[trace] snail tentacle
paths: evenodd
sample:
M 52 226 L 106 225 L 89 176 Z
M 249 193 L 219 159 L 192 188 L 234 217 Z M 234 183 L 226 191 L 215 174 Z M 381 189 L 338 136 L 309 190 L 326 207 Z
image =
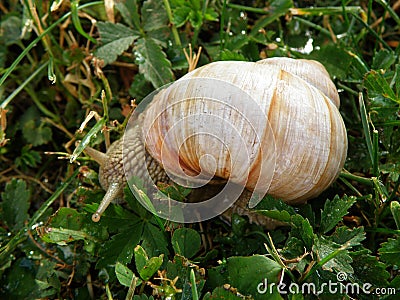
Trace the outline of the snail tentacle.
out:
M 84 151 L 87 155 L 88 155 L 100 165 L 98 166 L 104 166 L 107 160 L 108 159 L 106 154 L 95 149 L 90 147 L 86 147 Z
M 92 221 L 95 222 L 99 222 L 101 216 L 109 205 L 112 202 L 122 193 L 123 189 L 123 184 L 120 182 L 115 182 L 110 184 L 109 185 L 109 186 L 106 193 L 99 206 L 97 210 L 92 216 Z

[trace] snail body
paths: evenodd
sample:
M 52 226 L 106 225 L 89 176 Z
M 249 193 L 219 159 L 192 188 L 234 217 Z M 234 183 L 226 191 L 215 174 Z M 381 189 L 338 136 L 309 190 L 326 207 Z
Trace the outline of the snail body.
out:
M 173 178 L 180 184 L 191 181 L 202 183 L 214 178 L 230 181 L 262 196 L 268 193 L 290 204 L 302 203 L 317 196 L 335 180 L 343 166 L 347 150 L 347 139 L 345 126 L 338 110 L 340 101 L 335 87 L 324 67 L 316 61 L 273 58 L 254 62 L 214 62 L 194 70 L 157 93 L 151 102 L 140 115 L 137 122 L 126 130 L 124 142 L 116 141 L 105 155 L 90 149 L 86 151 L 100 163 L 100 182 L 107 191 L 105 198 L 93 218 L 96 222 L 109 202 L 122 192 L 127 168 L 134 174 L 141 174 L 144 160 L 151 177 L 156 181 L 164 181 Z

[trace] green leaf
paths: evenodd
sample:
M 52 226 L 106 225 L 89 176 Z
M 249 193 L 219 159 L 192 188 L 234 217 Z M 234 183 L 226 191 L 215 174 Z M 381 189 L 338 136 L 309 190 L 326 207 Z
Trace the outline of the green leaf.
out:
M 237 52 L 238 51 L 232 51 L 228 49 L 225 49 L 220 52 L 220 56 L 219 59 L 225 61 L 247 61 L 246 57 L 242 54 Z
M 181 27 L 182 26 L 188 21 L 190 12 L 191 12 L 191 8 L 187 6 L 180 6 L 173 10 L 173 22 L 177 28 Z
M 348 274 L 354 273 L 353 269 L 351 265 L 352 259 L 349 255 L 347 250 L 345 250 L 346 248 L 333 242 L 322 236 L 316 238 L 313 248 L 313 252 L 315 253 L 318 260 L 320 262 L 328 258 L 329 258 L 322 266 L 323 269 L 331 271 L 334 269 L 339 272 L 344 272 Z
M 390 68 L 392 64 L 396 61 L 396 56 L 394 52 L 386 49 L 382 49 L 374 55 L 372 65 L 372 69 L 377 70 L 381 69 L 386 70 Z
M 395 239 L 389 238 L 386 242 L 382 243 L 381 246 L 378 251 L 380 256 L 381 260 L 384 261 L 389 264 L 399 266 L 400 264 L 400 236 L 399 236 Z
M 281 253 L 285 258 L 289 259 L 293 259 L 299 257 L 301 257 L 304 253 L 305 252 L 304 245 L 303 241 L 297 238 L 292 236 L 287 241 L 284 248 L 283 248 Z
M 207 8 L 204 15 L 204 19 L 208 21 L 218 21 L 218 13 L 211 7 L 207 7 Z
M 110 265 L 114 265 L 118 261 L 125 265 L 131 262 L 134 253 L 134 249 L 139 242 L 141 238 L 143 230 L 143 222 L 133 222 L 131 226 L 125 229 L 120 233 L 115 235 L 108 241 L 104 243 L 101 249 L 99 254 L 100 258 L 96 264 L 96 268 L 100 269 L 106 267 Z
M 169 32 L 168 23 L 169 22 L 165 7 L 164 6 L 163 1 L 155 0 L 144 0 L 141 10 L 142 20 L 142 27 L 144 31 L 146 31 L 147 35 L 160 40 L 165 40 L 165 38 L 169 36 Z
M 124 2 L 127 8 L 130 13 L 132 22 L 136 30 L 141 30 L 140 22 L 139 7 L 138 0 L 126 0 Z
M 348 212 L 348 210 L 356 201 L 355 197 L 349 197 L 345 196 L 341 199 L 339 196 L 335 196 L 333 200 L 328 199 L 325 203 L 324 208 L 321 214 L 321 221 L 320 232 L 324 234 L 334 228 L 342 219 Z
M 399 96 L 400 94 L 400 64 L 397 64 L 395 67 L 395 72 L 394 76 L 392 80 L 395 80 L 394 89 L 395 87 L 396 95 Z
M 133 300 L 154 300 L 154 297 L 152 296 L 149 297 L 144 294 L 140 294 L 142 295 L 134 295 Z
M 138 35 L 135 31 L 124 25 L 119 23 L 116 24 L 108 22 L 97 22 L 97 26 L 99 31 L 102 44 L 103 45 L 96 49 L 95 54 L 100 59 L 104 60 L 105 65 L 109 64 L 117 60 L 117 57 L 129 48 L 138 37 Z
M 400 104 L 400 100 L 395 94 L 388 82 L 381 72 L 376 71 L 374 70 L 370 70 L 372 71 L 368 72 L 364 79 L 364 84 L 368 91 L 368 93 L 369 97 L 374 98 L 381 96 L 385 98 L 387 98 L 395 102 Z
M 21 37 L 21 19 L 16 16 L 10 15 L 10 16 L 3 19 L 0 23 L 0 27 L 2 31 L 0 35 L 0 44 L 4 44 L 5 46 L 9 46 L 20 41 Z
M 229 257 L 227 260 L 227 269 L 229 276 L 229 284 L 235 288 L 237 288 L 240 293 L 246 295 L 252 295 L 256 299 L 281 299 L 276 289 L 274 289 L 271 295 L 269 287 L 265 287 L 265 283 L 269 286 L 270 284 L 279 282 L 282 270 L 281 266 L 276 262 L 262 255 L 256 255 L 248 257 Z M 262 293 L 259 290 L 263 291 L 264 287 L 266 292 Z
M 24 227 L 24 223 L 28 218 L 29 201 L 30 197 L 30 191 L 27 189 L 25 181 L 18 179 L 13 179 L 6 184 L 4 192 L 1 193 L 2 203 L 3 216 L 5 224 L 13 231 L 17 231 Z
M 48 143 L 52 138 L 52 132 L 50 128 L 46 126 L 42 123 L 38 126 L 34 120 L 30 120 L 25 123 L 24 124 L 22 130 L 24 137 L 27 141 L 29 143 L 33 145 L 33 146 L 37 146 Z
M 304 246 L 307 250 L 311 250 L 314 242 L 314 234 L 312 226 L 310 224 L 308 219 L 304 219 L 302 216 L 298 215 L 294 215 L 292 216 L 291 217 L 291 223 L 292 229 L 290 233 L 290 237 L 297 237 L 298 239 L 303 241 L 304 245 Z
M 133 10 L 137 12 L 137 8 L 136 1 L 134 0 L 126 1 L 119 1 L 114 3 L 116 11 L 117 9 L 123 19 L 123 20 L 129 27 L 133 27 L 134 25 L 134 23 L 132 21 L 132 16 L 130 8 L 128 7 L 129 5 L 130 4 L 133 4 L 134 6 Z M 140 28 L 136 28 L 137 30 Z M 128 3 L 129 2 L 130 2 L 129 4 Z
M 328 44 L 320 47 L 320 49 L 312 52 L 309 56 L 303 58 L 313 59 L 318 61 L 322 63 L 332 77 L 336 77 L 342 79 L 347 78 L 348 74 L 354 58 L 352 57 L 343 49 L 334 44 Z M 339 60 L 336 58 L 338 57 L 342 58 Z
M 201 244 L 201 240 L 200 236 L 197 231 L 190 228 L 184 228 L 180 228 L 174 231 L 171 241 L 175 253 L 179 254 L 187 258 L 191 258 L 200 250 Z
M 148 257 L 147 254 L 143 248 L 139 245 L 137 245 L 134 250 L 135 262 L 137 270 L 139 271 L 145 267 L 148 261 Z
M 158 186 L 162 193 L 163 193 L 173 199 L 181 202 L 185 201 L 186 197 L 190 194 L 191 190 L 190 188 L 183 187 L 176 184 L 168 184 L 164 185 L 160 185 Z
M 96 40 L 84 31 L 84 30 L 81 25 L 79 16 L 78 15 L 78 8 L 79 0 L 72 0 L 70 6 L 71 4 L 71 16 L 72 22 L 76 30 L 83 36 L 88 39 L 95 44 L 96 44 Z
M 290 222 L 292 216 L 296 214 L 294 208 L 288 205 L 281 200 L 274 198 L 270 196 L 266 196 L 256 207 L 257 212 L 271 218 L 281 221 L 286 222 Z
M 189 21 L 194 28 L 200 28 L 203 23 L 203 19 L 202 12 L 199 10 L 191 10 L 189 14 Z
M 94 252 L 94 244 L 100 243 L 108 238 L 108 235 L 105 227 L 99 226 L 91 221 L 88 215 L 78 212 L 74 209 L 65 207 L 61 207 L 49 220 L 45 226 L 39 227 L 39 232 L 41 232 L 41 238 L 48 243 L 55 243 L 59 245 L 65 245 L 70 242 L 78 240 L 85 240 L 85 250 L 89 252 Z
M 80 213 L 74 209 L 65 207 L 61 207 L 61 208 L 57 210 L 57 212 L 52 215 L 46 225 L 50 227 L 60 227 L 73 230 L 77 230 L 81 229 L 84 223 L 85 215 L 86 214 Z
M 399 228 L 400 230 L 400 203 L 396 201 L 392 201 L 390 204 L 390 209 L 396 224 L 398 230 Z
M 151 83 L 146 80 L 144 75 L 142 74 L 136 74 L 134 77 L 133 81 L 129 89 L 129 93 L 135 100 L 136 98 L 136 103 L 140 103 L 141 99 L 142 100 L 154 90 L 154 89 Z
M 24 170 L 28 168 L 34 168 L 41 162 L 41 158 L 40 153 L 34 150 L 31 150 L 31 145 L 25 145 L 21 150 L 21 155 L 15 159 L 15 163 L 17 167 L 19 167 Z
M 143 235 L 143 239 L 142 246 L 150 256 L 154 257 L 155 256 L 159 256 L 160 254 L 164 254 L 164 256 L 168 256 L 169 252 L 168 247 L 168 242 L 165 235 L 160 229 L 151 223 L 147 223 L 144 227 Z
M 365 235 L 364 228 L 362 227 L 351 229 L 348 228 L 344 226 L 340 227 L 338 227 L 331 237 L 331 240 L 337 244 L 342 245 L 343 248 L 347 249 L 355 246 L 359 246 L 364 239 L 365 239 Z
M 369 255 L 363 251 L 358 252 L 350 252 L 353 261 L 352 265 L 354 272 L 351 276 L 351 280 L 360 284 L 368 283 L 375 287 L 384 287 L 388 285 L 388 280 L 390 276 L 389 272 L 386 269 L 386 265 L 378 260 L 377 257 Z
M 206 294 L 203 299 L 206 300 L 217 299 L 232 300 L 236 300 L 243 299 L 243 297 L 237 294 L 234 289 L 228 290 L 224 288 L 220 287 L 216 287 L 212 292 L 212 294 Z
M 29 260 L 26 258 L 19 258 L 13 265 L 9 273 L 7 274 L 5 280 L 10 284 L 3 285 L 2 294 L 2 298 L 9 299 L 32 299 L 32 292 L 38 290 L 38 286 L 35 280 L 34 265 L 33 261 Z
M 138 286 L 142 283 L 141 279 L 136 277 L 132 271 L 126 266 L 119 262 L 117 262 L 115 268 L 115 272 L 119 282 L 123 285 L 127 287 L 131 286 L 133 280 L 136 280 L 136 286 Z
M 138 244 L 134 250 L 136 267 L 138 271 L 140 276 L 144 281 L 148 281 L 161 266 L 163 262 L 163 257 L 164 255 L 162 254 L 158 257 L 153 257 L 149 259 L 145 250 L 139 245 Z
M 167 59 L 165 54 L 159 45 L 151 38 L 145 37 L 140 39 L 139 39 L 136 45 L 136 52 L 135 50 L 136 61 L 139 66 L 139 72 L 144 75 L 146 79 L 152 83 L 155 88 L 158 88 L 174 80 L 174 77 L 171 68 L 171 62 Z

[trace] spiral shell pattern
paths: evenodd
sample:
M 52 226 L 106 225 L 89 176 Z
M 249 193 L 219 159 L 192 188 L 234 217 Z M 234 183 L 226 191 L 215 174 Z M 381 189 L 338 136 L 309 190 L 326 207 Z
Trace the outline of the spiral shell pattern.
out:
M 211 217 L 230 207 L 244 188 L 254 191 L 256 200 L 268 193 L 289 203 L 300 203 L 318 195 L 336 179 L 344 163 L 347 150 L 347 139 L 345 126 L 338 110 L 339 98 L 337 91 L 324 67 L 316 61 L 274 58 L 255 62 L 222 61 L 209 64 L 194 70 L 172 84 L 156 92 L 147 107 L 139 109 L 144 144 L 147 151 L 164 169 L 171 178 L 180 184 L 195 188 L 203 185 L 217 178 L 225 180 L 229 188 L 222 191 L 220 197 L 207 207 L 220 207 L 211 213 L 202 215 L 202 220 Z M 135 175 L 126 170 L 128 177 Z

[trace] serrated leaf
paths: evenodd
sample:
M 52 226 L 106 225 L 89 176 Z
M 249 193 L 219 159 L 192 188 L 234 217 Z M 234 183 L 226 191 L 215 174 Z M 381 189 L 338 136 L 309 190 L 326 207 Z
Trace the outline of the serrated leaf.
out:
M 85 240 L 85 250 L 92 253 L 94 245 L 100 243 L 108 238 L 108 235 L 105 227 L 99 226 L 90 221 L 86 214 L 77 212 L 75 209 L 65 207 L 61 207 L 53 216 L 51 216 L 47 224 L 38 228 L 41 239 L 48 243 L 55 243 L 59 245 L 65 245 L 70 242 L 78 240 Z
M 203 18 L 202 13 L 200 10 L 191 10 L 189 14 L 189 20 L 191 24 L 194 28 L 200 28 L 203 22 Z
M 151 32 L 161 32 L 164 40 L 166 36 L 165 31 L 168 30 L 168 22 L 169 22 L 165 7 L 163 1 L 155 0 L 144 0 L 141 10 L 142 20 L 142 27 L 147 33 L 151 35 Z
M 116 24 L 108 22 L 97 22 L 97 26 L 99 31 L 102 44 L 95 52 L 95 56 L 103 60 L 106 65 L 115 61 L 116 61 L 118 56 L 128 49 L 139 36 L 135 31 L 124 25 L 119 23 Z
M 352 281 L 361 284 L 368 283 L 375 287 L 384 287 L 388 285 L 388 279 L 390 275 L 386 270 L 386 265 L 378 260 L 377 257 L 361 252 L 351 253 L 350 254 L 353 260 L 352 266 L 354 270 L 354 272 L 351 276 Z
M 378 250 L 381 260 L 392 265 L 400 266 L 400 237 L 395 238 L 397 239 L 388 238 L 387 242 L 381 244 L 381 248 Z
M 148 223 L 144 228 L 143 235 L 143 239 L 142 246 L 150 256 L 154 257 L 155 256 L 159 256 L 160 254 L 164 254 L 164 256 L 168 256 L 169 252 L 168 247 L 168 242 L 164 234 L 160 231 L 159 227 L 157 227 L 150 223 Z
M 364 228 L 362 227 L 351 229 L 348 228 L 344 226 L 340 227 L 338 227 L 331 237 L 331 240 L 337 244 L 342 245 L 342 247 L 347 249 L 356 246 L 360 245 L 363 240 L 365 239 L 365 235 Z
M 219 60 L 234 61 L 247 61 L 246 57 L 242 54 L 235 51 L 232 51 L 228 49 L 225 49 L 220 52 Z
M 22 147 L 20 156 L 15 159 L 15 165 L 24 169 L 31 167 L 37 167 L 37 164 L 41 162 L 41 158 L 40 153 L 36 151 L 31 149 L 31 145 L 24 145 L 26 146 Z
M 284 248 L 282 250 L 282 255 L 287 259 L 293 259 L 299 257 L 301 257 L 304 253 L 305 252 L 304 245 L 303 241 L 295 237 L 290 237 L 287 241 Z
M 396 61 L 396 56 L 394 52 L 386 49 L 382 49 L 374 55 L 373 59 L 372 68 L 376 70 L 381 69 L 385 70 L 390 68 L 392 64 Z
M 371 70 L 364 78 L 364 84 L 368 91 L 368 93 L 369 97 L 374 98 L 380 96 L 387 98 L 397 103 L 400 103 L 400 99 L 396 97 L 396 96 L 394 92 L 385 78 L 381 72 L 378 72 L 374 70 Z
M 139 66 L 139 72 L 144 75 L 146 79 L 152 83 L 155 88 L 158 88 L 174 80 L 174 77 L 171 68 L 171 63 L 167 58 L 160 45 L 159 45 L 151 38 L 146 37 L 139 39 L 136 45 L 135 52 L 136 60 Z
M 136 1 L 119 1 L 114 3 L 116 11 L 117 9 L 123 19 L 123 20 L 129 27 L 133 27 L 134 25 L 132 21 L 132 17 L 131 10 L 127 7 L 130 5 L 126 2 L 129 2 L 134 5 L 134 9 L 132 9 L 137 11 L 137 8 Z
M 333 269 L 340 272 L 344 272 L 351 275 L 354 271 L 351 265 L 353 259 L 349 255 L 347 250 L 339 245 L 329 240 L 322 236 L 316 238 L 314 243 L 313 250 L 317 257 L 319 261 L 323 261 L 326 257 L 333 256 L 321 266 L 325 270 L 333 271 Z
M 204 15 L 204 19 L 208 21 L 218 21 L 218 14 L 213 8 L 209 7 L 207 7 L 207 8 Z
M 30 120 L 25 123 L 24 124 L 22 130 L 24 138 L 26 139 L 28 143 L 32 144 L 33 146 L 37 146 L 48 143 L 52 138 L 52 132 L 50 128 L 42 124 L 38 126 L 36 124 L 35 120 Z
M 136 277 L 132 271 L 126 266 L 119 262 L 117 262 L 115 266 L 115 272 L 119 282 L 123 285 L 127 287 L 131 287 L 132 281 L 136 279 L 136 286 L 138 286 L 142 283 L 141 279 Z
M 25 181 L 18 179 L 13 179 L 6 184 L 4 192 L 1 193 L 3 215 L 4 221 L 8 227 L 14 231 L 21 229 L 28 217 L 29 202 L 30 196 L 30 192 L 27 188 Z
M 320 47 L 320 49 L 316 51 L 312 51 L 308 59 L 313 59 L 318 61 L 322 63 L 332 77 L 336 77 L 342 79 L 346 78 L 346 77 L 349 72 L 349 70 L 352 65 L 353 57 L 341 47 L 340 47 L 335 44 L 327 44 Z M 342 58 L 339 60 L 336 58 L 338 57 Z
M 306 219 L 299 215 L 294 215 L 292 216 L 291 217 L 291 223 L 292 229 L 290 233 L 290 237 L 297 237 L 298 239 L 303 241 L 304 245 L 304 246 L 307 250 L 311 250 L 312 247 L 314 242 L 314 234 L 312 226 L 310 224 L 308 219 Z
M 175 253 L 179 254 L 187 258 L 192 258 L 200 249 L 201 244 L 201 240 L 200 236 L 197 231 L 190 228 L 180 228 L 175 230 L 171 240 L 172 245 Z
M 289 222 L 291 220 L 291 216 L 296 214 L 295 210 L 290 206 L 283 202 L 282 200 L 276 199 L 270 196 L 266 196 L 256 207 L 256 211 L 259 213 L 271 218 L 281 221 L 285 222 Z
M 173 10 L 173 22 L 177 28 L 178 28 L 182 26 L 188 21 L 191 8 L 187 6 L 180 6 Z
M 341 199 L 339 196 L 335 196 L 333 200 L 327 200 L 325 203 L 324 208 L 321 214 L 321 220 L 320 233 L 325 234 L 336 226 L 348 212 L 348 210 L 356 201 L 355 197 L 349 197 L 345 196 Z

